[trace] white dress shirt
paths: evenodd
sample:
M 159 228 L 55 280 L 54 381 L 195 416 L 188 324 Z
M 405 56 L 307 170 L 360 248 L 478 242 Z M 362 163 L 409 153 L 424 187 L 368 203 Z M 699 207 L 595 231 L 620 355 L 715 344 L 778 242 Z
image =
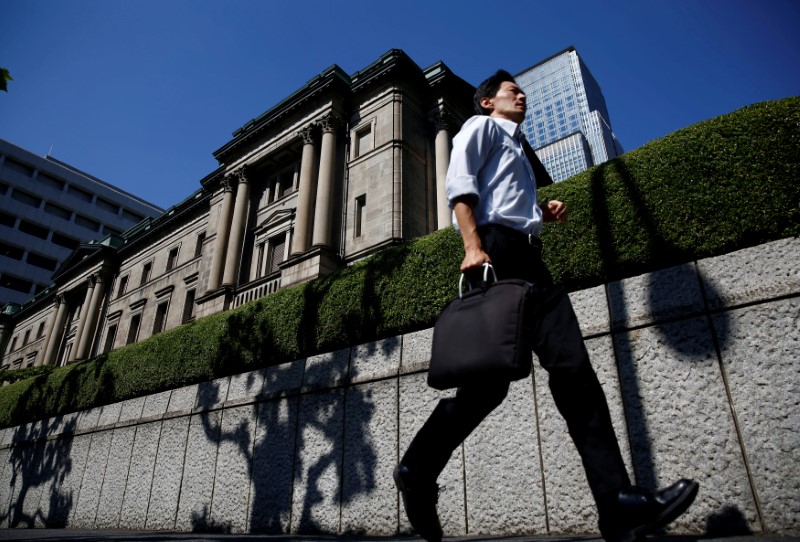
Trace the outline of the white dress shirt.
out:
M 481 115 L 472 117 L 465 122 L 460 132 L 454 137 L 451 158 L 446 179 L 446 187 L 449 206 L 453 208 L 455 199 L 469 194 L 478 198 L 474 211 L 477 225 L 496 224 L 507 226 L 523 233 L 539 236 L 542 225 L 542 213 L 537 200 L 534 175 L 519 138 L 524 137 L 516 123 L 509 120 Z M 453 223 L 458 231 L 458 225 L 453 212 Z

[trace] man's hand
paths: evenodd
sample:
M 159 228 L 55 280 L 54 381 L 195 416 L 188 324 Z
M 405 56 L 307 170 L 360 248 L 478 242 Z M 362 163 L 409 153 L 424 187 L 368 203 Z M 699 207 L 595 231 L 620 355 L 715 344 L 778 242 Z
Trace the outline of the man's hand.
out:
M 482 244 L 477 230 L 477 226 L 473 211 L 476 201 L 472 198 L 461 198 L 455 201 L 454 210 L 464 244 L 465 256 L 460 267 L 461 273 L 467 273 L 468 278 L 478 273 L 483 264 L 492 262 L 489 256 L 483 249 Z
M 482 267 L 484 263 L 491 263 L 491 260 L 487 253 L 481 248 L 475 248 L 473 249 L 465 250 L 465 257 L 460 267 L 461 273 L 468 273 L 468 275 L 473 275 Z
M 566 222 L 567 218 L 567 210 L 565 205 L 563 202 L 556 200 L 550 200 L 546 205 L 542 205 L 541 208 L 543 215 L 543 222 Z

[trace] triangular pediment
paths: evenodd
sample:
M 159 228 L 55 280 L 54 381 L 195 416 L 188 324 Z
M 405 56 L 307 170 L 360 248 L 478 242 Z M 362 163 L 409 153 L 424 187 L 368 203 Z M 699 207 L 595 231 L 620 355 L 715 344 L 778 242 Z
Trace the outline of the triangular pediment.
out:
M 258 225 L 255 229 L 255 232 L 258 233 L 275 225 L 292 219 L 295 213 L 295 209 L 280 209 L 270 214 L 262 221 Z
M 95 243 L 86 243 L 78 246 L 62 263 L 53 274 L 51 278 L 55 282 L 60 278 L 79 270 L 84 265 L 92 265 L 104 257 L 105 253 L 113 253 L 114 249 L 105 244 Z

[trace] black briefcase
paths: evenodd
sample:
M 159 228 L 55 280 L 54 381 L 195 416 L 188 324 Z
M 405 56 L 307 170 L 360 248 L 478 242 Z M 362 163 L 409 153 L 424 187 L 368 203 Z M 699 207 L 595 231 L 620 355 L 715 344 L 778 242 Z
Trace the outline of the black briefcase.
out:
M 510 381 L 522 379 L 530 375 L 532 360 L 532 349 L 526 332 L 530 316 L 531 283 L 514 279 L 488 282 L 488 272 L 495 273 L 490 265 L 484 268 L 484 280 L 480 287 L 474 287 L 463 293 L 464 274 L 459 285 L 459 296 L 447 305 L 435 323 L 428 379 L 429 386 L 440 390 L 484 383 L 488 381 Z

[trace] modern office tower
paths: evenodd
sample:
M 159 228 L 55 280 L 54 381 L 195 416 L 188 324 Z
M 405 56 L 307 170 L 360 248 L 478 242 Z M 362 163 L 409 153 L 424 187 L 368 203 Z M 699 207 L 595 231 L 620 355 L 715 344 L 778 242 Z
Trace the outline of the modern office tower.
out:
M 74 168 L 49 156 L 42 157 L 0 139 L 0 306 L 10 303 L 22 303 L 52 284 L 51 276 L 58 266 L 83 242 L 100 239 L 111 233 L 119 234 L 146 218 L 161 215 L 164 210 Z
M 515 76 L 517 82 L 527 95 L 527 111 L 526 118 L 521 128 L 555 182 L 563 180 L 592 166 L 608 161 L 624 152 L 612 131 L 605 100 L 599 85 L 572 45 L 564 50 L 528 68 Z

